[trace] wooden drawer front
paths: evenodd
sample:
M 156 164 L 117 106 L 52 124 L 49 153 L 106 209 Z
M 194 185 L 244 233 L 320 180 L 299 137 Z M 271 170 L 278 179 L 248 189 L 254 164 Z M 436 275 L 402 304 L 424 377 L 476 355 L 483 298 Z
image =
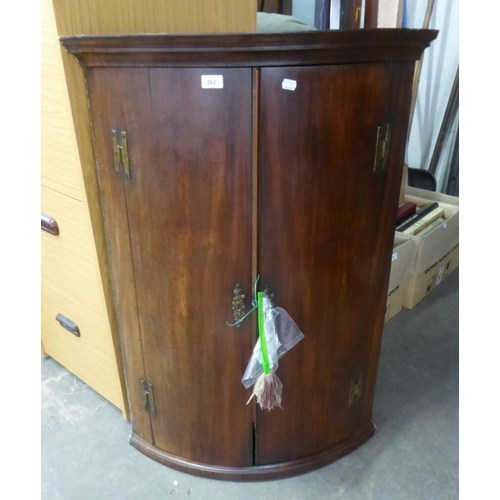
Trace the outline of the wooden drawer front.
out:
M 111 339 L 111 334 L 108 323 L 92 313 L 42 280 L 42 339 L 45 350 L 49 355 L 119 408 L 123 410 L 123 403 L 118 372 Z M 55 318 L 61 314 L 77 325 L 80 334 L 79 338 L 63 327 Z
M 42 66 L 41 111 L 42 125 L 41 136 L 42 158 L 42 185 L 52 188 L 80 200 L 83 200 L 82 178 L 80 168 L 80 163 L 63 66 L 60 45 L 58 40 L 53 11 L 49 2 L 43 2 L 42 17 Z
M 108 318 L 106 310 L 96 253 L 92 237 L 89 218 L 86 208 L 82 202 L 78 201 L 47 188 L 42 187 L 42 213 L 54 219 L 59 229 L 59 235 L 55 236 L 45 231 L 41 231 L 42 245 L 42 279 L 97 315 L 104 319 Z

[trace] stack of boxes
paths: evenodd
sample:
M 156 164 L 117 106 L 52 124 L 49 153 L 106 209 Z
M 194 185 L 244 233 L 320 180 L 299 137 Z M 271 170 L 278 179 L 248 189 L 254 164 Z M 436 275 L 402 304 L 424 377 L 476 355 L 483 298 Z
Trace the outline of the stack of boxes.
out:
M 386 321 L 392 318 L 404 307 L 411 309 L 415 306 L 436 287 L 458 266 L 459 256 L 459 198 L 407 186 L 403 201 L 416 203 L 417 209 L 435 201 L 444 212 L 444 221 L 436 227 L 422 235 L 406 235 L 396 231 L 386 313 Z

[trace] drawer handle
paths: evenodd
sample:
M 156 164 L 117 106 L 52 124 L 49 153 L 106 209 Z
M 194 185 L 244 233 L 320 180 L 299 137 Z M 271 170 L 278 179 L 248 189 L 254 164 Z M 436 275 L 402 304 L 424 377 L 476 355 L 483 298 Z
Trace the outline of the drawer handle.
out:
M 53 235 L 59 235 L 59 230 L 57 222 L 52 218 L 42 213 L 41 216 L 41 229 Z
M 64 328 L 71 333 L 78 337 L 80 337 L 80 331 L 78 325 L 72 321 L 70 319 L 59 313 L 58 315 L 57 313 L 56 319 L 61 325 Z

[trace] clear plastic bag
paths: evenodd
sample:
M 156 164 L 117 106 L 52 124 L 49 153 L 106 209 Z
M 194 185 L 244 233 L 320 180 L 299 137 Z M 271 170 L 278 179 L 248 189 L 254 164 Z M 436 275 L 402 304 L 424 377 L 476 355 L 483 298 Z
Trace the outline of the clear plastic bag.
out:
M 280 345 L 278 351 L 278 359 L 282 357 L 285 353 L 295 346 L 298 342 L 304 338 L 304 335 L 290 316 L 282 307 L 275 307 L 274 310 L 276 314 L 275 321 L 275 327 Z
M 278 360 L 304 337 L 304 335 L 287 312 L 280 307 L 273 307 L 268 297 L 264 295 L 263 299 L 264 327 L 268 353 L 269 364 L 272 373 L 278 369 Z M 257 340 L 250 359 L 242 379 L 242 382 L 245 388 L 249 388 L 255 383 L 259 376 L 264 373 L 261 348 L 259 340 Z

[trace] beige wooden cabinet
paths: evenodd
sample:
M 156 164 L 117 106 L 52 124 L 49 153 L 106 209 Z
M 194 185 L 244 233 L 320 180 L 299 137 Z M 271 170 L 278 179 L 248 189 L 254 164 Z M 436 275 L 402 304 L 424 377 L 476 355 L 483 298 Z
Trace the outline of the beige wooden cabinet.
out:
M 42 353 L 51 356 L 114 404 L 128 417 L 128 408 L 119 337 L 108 265 L 105 239 L 83 74 L 76 59 L 61 49 L 58 37 L 63 35 L 82 34 L 236 32 L 254 31 L 256 26 L 256 4 L 247 0 L 152 0 L 146 3 L 139 0 L 42 0 L 42 213 L 55 220 L 59 229 L 58 236 L 42 231 Z M 81 336 L 76 336 L 55 319 L 60 314 L 78 327 Z
M 44 353 L 51 356 L 120 409 L 128 419 L 128 409 L 119 343 L 113 310 L 107 307 L 90 217 L 89 206 L 84 185 L 79 155 L 53 9 L 51 0 L 42 0 L 42 199 L 41 212 L 53 219 L 57 223 L 59 234 L 55 235 L 42 230 L 42 342 Z M 80 337 L 70 332 L 55 318 L 60 314 L 78 326 Z

